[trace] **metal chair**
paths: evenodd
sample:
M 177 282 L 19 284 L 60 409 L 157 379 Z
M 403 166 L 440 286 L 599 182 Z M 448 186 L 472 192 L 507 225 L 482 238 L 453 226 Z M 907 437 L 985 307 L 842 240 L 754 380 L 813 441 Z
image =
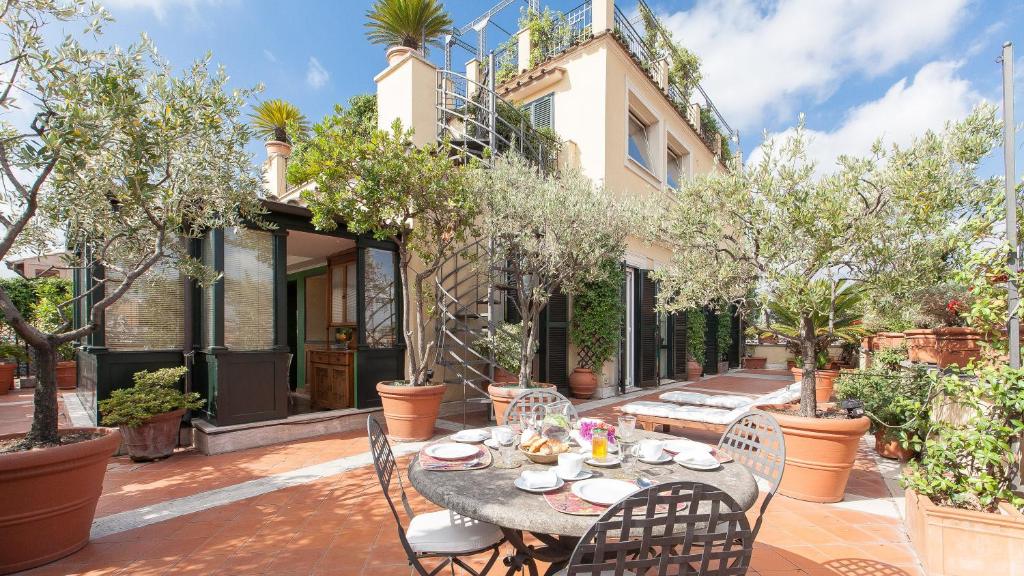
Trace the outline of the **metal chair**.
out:
M 444 510 L 416 515 L 411 508 L 394 455 L 380 424 L 373 416 L 369 416 L 367 422 L 369 442 L 376 473 L 388 504 L 394 516 L 397 525 L 399 538 L 412 568 L 421 576 L 434 576 L 447 566 L 458 566 L 467 572 L 476 576 L 482 576 L 488 573 L 500 554 L 500 545 L 505 541 L 501 530 L 496 526 L 460 516 L 448 510 Z M 491 551 L 490 557 L 482 572 L 477 572 L 459 558 Z M 396 479 L 402 505 L 409 524 L 404 526 L 390 493 L 392 479 Z M 430 572 L 419 561 L 427 558 L 444 558 L 443 562 Z
M 727 427 L 718 444 L 718 448 L 727 452 L 739 463 L 748 469 L 754 476 L 760 490 L 766 493 L 753 529 L 753 535 L 756 536 L 762 523 L 764 514 L 770 502 L 777 491 L 783 477 L 786 455 L 784 438 L 779 424 L 773 416 L 760 410 L 752 410 L 740 416 Z
M 561 575 L 572 576 L 665 576 L 669 574 L 695 576 L 739 576 L 747 573 L 754 541 L 746 514 L 731 496 L 712 486 L 700 482 L 674 481 L 653 486 L 634 493 L 615 504 L 602 515 L 580 540 Z
M 567 398 L 556 391 L 548 389 L 532 389 L 518 396 L 510 403 L 508 408 L 505 413 L 506 424 L 511 425 L 519 422 L 522 415 L 533 411 L 537 407 L 555 403 L 556 402 L 570 402 L 570 408 L 573 416 L 579 418 L 575 408 Z

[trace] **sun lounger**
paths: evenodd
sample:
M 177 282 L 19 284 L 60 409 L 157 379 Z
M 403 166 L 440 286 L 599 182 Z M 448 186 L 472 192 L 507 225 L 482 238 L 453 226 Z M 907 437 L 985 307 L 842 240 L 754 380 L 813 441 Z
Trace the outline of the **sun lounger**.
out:
M 708 406 L 681 405 L 670 402 L 640 401 L 632 402 L 622 406 L 621 411 L 636 416 L 638 425 L 643 429 L 653 431 L 656 426 L 661 426 L 664 432 L 669 432 L 673 426 L 700 430 L 721 431 L 732 421 L 756 405 L 786 403 L 794 401 L 800 397 L 800 383 L 795 384 L 755 398 L 745 398 L 746 402 L 731 409 Z M 661 395 L 663 399 L 671 392 Z
M 686 391 L 671 391 L 660 395 L 660 399 L 664 401 L 679 404 L 703 406 L 728 409 L 734 409 L 743 406 L 749 406 L 755 399 L 749 396 L 731 395 L 720 395 L 708 394 Z

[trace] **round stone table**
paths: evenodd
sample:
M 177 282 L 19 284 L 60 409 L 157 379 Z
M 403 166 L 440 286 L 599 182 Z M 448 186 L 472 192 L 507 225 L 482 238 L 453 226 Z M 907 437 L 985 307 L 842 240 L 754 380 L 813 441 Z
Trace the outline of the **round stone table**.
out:
M 518 562 L 531 564 L 534 558 L 558 565 L 565 561 L 578 540 L 596 520 L 597 516 L 571 515 L 555 511 L 546 501 L 543 495 L 530 493 L 518 489 L 512 484 L 524 469 L 552 469 L 547 465 L 534 464 L 517 451 L 514 457 L 523 462 L 521 467 L 510 469 L 497 468 L 493 464 L 483 469 L 467 471 L 426 471 L 419 466 L 417 457 L 412 460 L 408 469 L 408 477 L 415 488 L 429 501 L 467 517 L 494 524 L 502 528 L 506 536 L 522 555 Z M 635 472 L 656 483 L 678 480 L 696 481 L 712 485 L 732 496 L 745 511 L 757 500 L 758 489 L 754 478 L 746 468 L 735 462 L 729 462 L 712 471 L 698 471 L 685 468 L 673 462 L 659 465 L 651 465 L 637 462 Z M 627 479 L 621 467 L 603 468 L 584 465 L 597 476 Z M 521 538 L 522 531 L 531 533 L 548 546 L 530 548 L 524 545 Z M 676 437 L 665 434 L 636 430 L 640 438 L 672 439 Z M 495 464 L 500 459 L 497 451 L 491 450 Z

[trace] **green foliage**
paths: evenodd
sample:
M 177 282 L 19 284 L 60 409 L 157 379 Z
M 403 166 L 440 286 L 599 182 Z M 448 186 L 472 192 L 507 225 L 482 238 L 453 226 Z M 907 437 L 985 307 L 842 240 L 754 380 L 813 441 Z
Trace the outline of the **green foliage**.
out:
M 0 361 L 6 361 L 25 362 L 28 360 L 28 356 L 23 347 L 13 343 L 3 342 L 0 345 Z
M 908 352 L 905 344 L 898 347 L 888 348 L 875 352 L 872 358 L 872 364 L 878 366 L 887 371 L 898 371 L 901 367 L 902 363 L 908 360 Z
M 476 340 L 473 345 L 474 349 L 483 356 L 487 356 L 492 352 L 498 366 L 509 372 L 514 373 L 518 371 L 522 348 L 523 334 L 523 323 L 499 323 L 493 335 L 487 335 Z
M 719 354 L 720 360 L 728 360 L 728 351 L 733 342 L 731 326 L 732 316 L 728 310 L 723 310 L 718 314 L 717 321 L 717 332 L 716 336 L 717 344 L 717 349 Z
M 34 280 L 34 285 L 36 298 L 31 307 L 30 322 L 41 331 L 48 333 L 59 333 L 70 328 L 72 319 L 66 309 L 61 309 L 61 304 L 69 301 L 72 297 L 72 286 L 70 281 L 58 278 L 43 278 Z M 58 356 L 63 360 L 75 360 L 74 343 L 67 342 L 58 346 Z
M 27 279 L 20 276 L 15 278 L 6 278 L 0 279 L 0 289 L 8 296 L 23 318 L 28 319 L 32 317 L 32 307 L 37 298 L 36 291 L 36 287 L 37 281 L 33 279 Z
M 970 308 L 973 298 L 971 293 L 963 287 L 950 283 L 943 283 L 924 287 L 915 291 L 914 304 L 909 311 L 909 316 L 915 328 L 958 327 L 967 324 L 963 314 Z
M 707 328 L 707 320 L 705 314 L 700 310 L 691 309 L 686 311 L 686 318 L 687 350 L 690 360 L 703 364 L 706 356 L 706 344 L 705 340 Z
M 103 426 L 115 426 L 136 427 L 142 425 L 155 416 L 181 409 L 195 410 L 201 408 L 205 402 L 197 393 L 183 393 L 176 389 L 176 385 L 187 372 L 185 367 L 135 372 L 133 388 L 114 390 L 110 398 L 100 402 L 99 407 L 103 416 L 102 420 Z
M 611 359 L 618 348 L 623 312 L 623 307 L 620 292 L 624 276 L 620 262 L 613 260 L 609 260 L 601 264 L 602 271 L 599 279 L 584 282 L 579 292 L 574 295 L 572 318 L 569 335 L 574 344 L 580 349 L 580 366 L 599 371 L 605 362 Z
M 664 27 L 660 21 L 646 5 L 642 3 L 638 6 L 640 15 L 643 22 L 644 36 L 644 42 L 650 54 L 664 54 L 670 58 L 669 83 L 677 88 L 684 102 L 689 103 L 694 89 L 699 85 L 702 78 L 701 63 L 698 56 L 674 40 L 670 31 Z
M 840 280 L 833 285 L 830 280 L 816 279 L 806 284 L 806 292 L 782 285 L 774 297 L 766 302 L 765 308 L 769 311 L 770 317 L 766 332 L 778 335 L 796 344 L 801 340 L 801 318 L 809 317 L 815 333 L 815 357 L 825 359 L 819 362 L 819 368 L 828 362 L 828 347 L 836 341 L 858 343 L 867 332 L 860 323 L 865 302 L 864 289 L 847 280 Z M 794 345 L 793 352 L 799 357 L 800 348 Z
M 962 415 L 953 422 L 933 421 L 927 435 L 920 461 L 911 463 L 901 478 L 902 483 L 939 505 L 970 509 L 994 511 L 999 501 L 1006 501 L 1019 508 L 1024 507 L 1024 499 L 1013 490 L 1020 464 L 1016 443 L 1024 432 L 1024 370 L 1010 368 L 1004 364 L 976 366 L 973 373 L 948 375 L 932 374 L 933 385 L 939 393 L 939 401 L 954 405 Z
M 404 46 L 412 49 L 425 51 L 428 46 L 440 46 L 440 37 L 451 32 L 453 21 L 438 0 L 376 0 L 370 10 L 366 12 L 366 36 L 372 44 L 388 46 Z
M 923 367 L 905 370 L 897 366 L 893 368 L 876 360 L 876 365 L 869 370 L 860 370 L 848 373 L 844 372 L 835 382 L 837 400 L 858 399 L 864 403 L 865 410 L 872 422 L 872 430 L 883 430 L 886 438 L 898 440 L 902 446 L 917 448 L 921 446 L 928 423 L 928 402 L 931 381 Z
M 295 105 L 282 99 L 271 99 L 259 103 L 254 106 L 250 118 L 256 135 L 266 140 L 272 140 L 289 143 L 294 139 L 301 139 L 309 129 L 309 124 L 306 118 Z
M 728 161 L 732 156 L 729 137 L 721 128 L 717 118 L 709 107 L 703 106 L 700 109 L 701 132 L 702 137 L 708 145 L 713 148 L 713 140 L 717 137 L 721 137 L 722 153 L 722 159 Z

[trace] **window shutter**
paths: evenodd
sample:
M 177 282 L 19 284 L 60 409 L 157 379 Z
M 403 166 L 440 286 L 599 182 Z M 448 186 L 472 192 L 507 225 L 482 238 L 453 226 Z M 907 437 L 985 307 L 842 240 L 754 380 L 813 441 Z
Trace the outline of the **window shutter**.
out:
M 658 368 L 657 364 L 658 350 L 658 320 L 655 308 L 656 301 L 655 296 L 656 285 L 649 275 L 651 271 L 641 270 L 639 327 L 640 359 L 640 386 L 645 387 L 658 386 Z
M 540 381 L 556 385 L 562 391 L 568 391 L 568 297 L 559 291 L 552 295 L 542 315 L 541 328 L 542 343 Z
M 679 379 L 685 380 L 687 369 L 687 329 L 686 324 L 687 320 L 685 312 L 673 315 L 673 320 L 674 336 L 672 340 L 673 349 L 669 352 L 674 356 L 674 376 Z
M 711 309 L 705 309 L 703 312 L 706 318 L 706 330 L 705 334 L 706 352 L 704 362 L 704 370 L 706 374 L 718 374 L 718 360 L 720 356 L 718 345 L 717 331 L 718 327 L 718 315 Z
M 531 102 L 524 107 L 532 124 L 536 128 L 553 128 L 553 94 L 549 94 Z

